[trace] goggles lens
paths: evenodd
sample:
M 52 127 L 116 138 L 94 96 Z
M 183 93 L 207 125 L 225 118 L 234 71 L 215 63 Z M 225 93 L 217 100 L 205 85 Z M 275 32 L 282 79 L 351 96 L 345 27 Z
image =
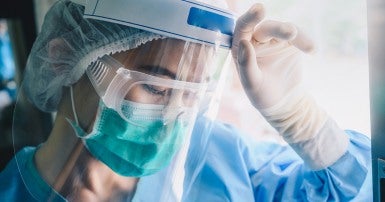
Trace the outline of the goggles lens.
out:
M 96 61 L 88 67 L 87 74 L 97 92 L 107 107 L 111 108 L 117 111 L 123 118 L 127 119 L 127 114 L 124 105 L 127 103 L 134 103 L 159 106 L 161 110 L 164 119 L 169 120 L 181 116 L 182 112 L 195 109 L 197 112 L 200 104 L 208 89 L 212 89 L 212 84 L 215 84 L 220 72 L 216 67 L 221 65 L 214 59 L 218 51 L 216 47 L 184 41 L 176 39 L 167 38 L 152 41 L 130 50 L 122 52 L 116 53 L 112 56 L 106 55 Z
M 182 109 L 185 111 L 197 105 L 200 101 L 207 87 L 207 83 L 197 83 L 175 80 L 168 77 L 160 77 L 147 74 L 142 72 L 134 71 L 127 69 L 120 63 L 110 56 L 104 56 L 87 69 L 87 74 L 104 103 L 109 107 L 117 111 L 123 118 L 127 119 L 133 114 L 128 112 L 133 110 L 127 108 L 127 103 L 134 103 L 152 106 L 157 106 L 157 110 L 153 111 L 160 118 L 165 116 L 169 119 L 174 118 L 182 113 Z M 173 114 L 172 118 L 169 114 Z

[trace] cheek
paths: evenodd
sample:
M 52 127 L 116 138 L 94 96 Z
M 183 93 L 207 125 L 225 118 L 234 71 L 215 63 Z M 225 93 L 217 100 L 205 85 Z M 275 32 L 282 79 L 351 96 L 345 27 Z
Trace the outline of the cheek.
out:
M 164 101 L 165 96 L 161 95 L 157 95 L 150 92 L 144 86 L 140 84 L 139 84 L 131 87 L 130 90 L 125 97 L 125 100 L 145 104 L 165 104 Z M 154 88 L 155 88 L 160 89 L 156 87 L 155 87 Z M 153 88 L 154 87 L 150 87 L 151 88 Z
M 96 116 L 98 112 L 98 104 L 97 104 L 93 106 L 90 106 L 87 112 L 85 112 L 84 124 L 84 128 L 86 129 L 87 133 L 89 133 L 91 132 L 96 119 Z M 96 103 L 98 103 L 97 101 Z
M 88 78 L 82 77 L 81 82 L 78 83 L 75 87 L 75 97 L 76 109 L 81 128 L 82 126 L 87 132 L 91 132 L 88 130 L 92 130 L 92 127 L 95 120 L 99 104 L 99 97 L 92 85 L 89 81 Z
M 144 98 L 143 91 L 142 93 L 140 89 L 139 89 L 137 85 L 136 85 L 132 87 L 131 88 L 130 90 L 125 97 L 125 99 L 130 101 L 143 103 L 143 101 L 142 101 Z

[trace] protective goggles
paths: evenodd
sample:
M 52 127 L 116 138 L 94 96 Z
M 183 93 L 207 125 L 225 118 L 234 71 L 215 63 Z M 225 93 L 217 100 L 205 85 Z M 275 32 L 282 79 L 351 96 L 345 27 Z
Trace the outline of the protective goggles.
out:
M 128 118 L 125 112 L 125 103 L 130 102 L 155 105 L 158 110 L 154 112 L 159 118 L 164 117 L 170 118 L 170 112 L 174 118 L 183 111 L 187 110 L 197 104 L 208 86 L 208 83 L 196 83 L 176 80 L 169 78 L 164 78 L 152 75 L 153 73 L 145 73 L 145 68 L 142 72 L 128 69 L 122 64 L 111 56 L 105 55 L 89 66 L 86 72 L 91 82 L 99 95 L 107 107 L 114 109 L 124 118 Z

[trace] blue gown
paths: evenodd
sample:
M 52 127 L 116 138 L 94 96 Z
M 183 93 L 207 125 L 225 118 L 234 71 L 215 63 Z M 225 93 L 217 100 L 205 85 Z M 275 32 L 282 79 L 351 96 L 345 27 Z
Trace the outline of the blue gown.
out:
M 350 144 L 347 152 L 336 162 L 328 168 L 314 172 L 306 166 L 301 158 L 289 147 L 270 142 L 254 142 L 229 125 L 216 122 L 214 125 L 205 148 L 200 147 L 202 137 L 195 130 L 188 155 L 202 154 L 205 158 L 199 161 L 190 160 L 185 164 L 186 174 L 184 182 L 184 189 L 188 189 L 182 197 L 183 201 L 234 201 L 239 202 L 258 201 L 372 201 L 371 162 L 370 140 L 365 136 L 353 131 L 346 131 L 350 139 Z M 39 175 L 33 163 L 33 156 L 36 149 L 32 147 L 27 147 L 20 151 L 0 174 L 0 201 L 11 201 L 65 201 L 62 197 L 49 187 Z M 140 178 L 133 201 L 157 201 L 156 194 L 150 194 L 163 189 L 155 182 L 162 179 L 166 171 L 163 170 L 156 174 Z M 199 168 L 189 170 L 189 167 Z

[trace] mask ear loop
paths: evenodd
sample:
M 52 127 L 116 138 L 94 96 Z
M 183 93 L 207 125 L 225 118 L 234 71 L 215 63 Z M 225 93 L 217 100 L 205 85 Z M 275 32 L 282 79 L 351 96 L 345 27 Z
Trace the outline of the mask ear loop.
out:
M 75 121 L 75 122 L 78 126 L 79 124 L 78 118 L 75 106 L 74 98 L 73 93 L 73 88 L 71 84 L 70 88 L 70 92 L 71 104 L 73 114 Z
M 67 160 L 62 170 L 57 177 L 53 186 L 54 189 L 59 191 L 60 192 L 67 182 L 68 178 L 73 170 L 78 159 L 84 147 L 82 141 L 77 141 L 77 142 Z M 73 88 L 74 87 L 70 86 L 70 91 L 71 105 L 74 117 L 76 124 L 71 120 L 69 118 L 65 118 L 73 128 L 77 137 L 81 138 L 81 137 L 78 133 L 78 132 L 82 132 L 84 134 L 83 138 L 87 138 L 88 134 L 87 134 L 80 128 L 76 111 L 73 93 Z M 52 201 L 55 196 L 54 194 L 51 194 L 48 201 Z
M 72 127 L 73 128 L 76 135 L 78 137 L 82 139 L 87 139 L 91 137 L 92 135 L 92 133 L 87 133 L 80 127 L 78 117 L 76 110 L 74 98 L 73 92 L 73 88 L 74 87 L 70 86 L 70 95 L 72 111 L 75 121 L 75 123 L 71 120 L 67 118 L 66 119 Z

